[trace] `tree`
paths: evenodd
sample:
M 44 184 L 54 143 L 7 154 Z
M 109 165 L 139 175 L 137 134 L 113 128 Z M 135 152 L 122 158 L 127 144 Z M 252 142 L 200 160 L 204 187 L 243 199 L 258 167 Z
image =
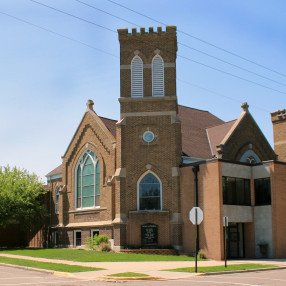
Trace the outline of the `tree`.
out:
M 42 183 L 37 175 L 31 174 L 25 169 L 12 168 L 8 167 L 0 167 L 0 226 L 6 227 L 9 224 L 16 223 L 21 225 L 22 227 L 29 228 L 39 222 L 46 214 L 46 209 L 44 205 L 44 196 L 47 191 L 44 188 Z

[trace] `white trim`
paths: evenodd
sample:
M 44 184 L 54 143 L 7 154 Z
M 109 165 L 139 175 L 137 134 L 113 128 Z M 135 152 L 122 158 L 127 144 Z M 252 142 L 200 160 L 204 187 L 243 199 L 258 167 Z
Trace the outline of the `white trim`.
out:
M 141 176 L 137 182 L 137 211 L 161 211 L 162 209 L 162 183 L 160 179 L 155 173 L 150 170 L 147 171 L 141 175 Z M 156 210 L 140 210 L 140 202 L 139 191 L 139 187 L 141 180 L 149 173 L 150 173 L 154 175 L 158 180 L 160 184 L 160 209 Z
M 75 177 L 75 195 L 74 193 L 75 200 L 75 204 L 74 206 L 75 210 L 79 210 L 94 209 L 100 208 L 100 206 L 95 206 L 96 194 L 96 167 L 99 162 L 98 158 L 94 152 L 88 148 L 87 148 L 80 158 L 79 159 L 77 163 L 74 171 Z M 83 190 L 82 183 L 82 175 L 83 167 L 88 157 L 90 157 L 93 163 L 94 167 L 94 205 L 91 207 L 83 207 L 82 204 L 82 188 Z M 81 171 L 81 208 L 77 207 L 77 170 L 80 165 Z M 92 152 L 93 152 L 95 156 L 95 158 L 94 160 L 90 154 Z M 83 156 L 86 154 L 87 152 L 87 154 L 86 158 L 82 161 Z M 99 176 L 99 183 L 100 181 L 100 174 Z
M 46 176 L 48 182 L 52 180 L 58 179 L 62 178 L 62 173 L 57 173 L 59 174 L 49 175 L 51 176 Z
M 143 62 L 141 58 L 138 55 L 134 56 L 134 57 L 131 62 L 131 97 L 143 97 Z M 136 94 L 140 94 L 138 95 L 134 95 L 134 93 Z
M 155 55 L 152 60 L 152 97 L 162 97 L 165 95 L 165 91 L 164 84 L 165 86 L 164 75 L 164 62 L 163 58 L 159 55 Z M 160 90 L 157 95 L 155 91 L 154 93 L 154 88 L 159 89 Z M 159 61 L 157 60 L 158 58 L 159 60 Z M 153 78 L 156 77 L 155 79 Z

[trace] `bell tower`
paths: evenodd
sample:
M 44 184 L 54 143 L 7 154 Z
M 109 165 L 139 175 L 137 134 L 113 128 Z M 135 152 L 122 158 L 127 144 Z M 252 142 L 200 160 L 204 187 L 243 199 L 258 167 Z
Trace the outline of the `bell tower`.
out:
M 132 246 L 151 247 L 172 245 L 178 249 L 182 244 L 182 224 L 180 209 L 180 172 L 179 167 L 181 163 L 181 125 L 177 115 L 178 111 L 176 91 L 176 65 L 177 39 L 175 26 L 167 26 L 165 31 L 158 27 L 156 33 L 151 26 L 147 33 L 143 27 L 138 33 L 135 27 L 130 34 L 127 29 L 118 29 L 120 48 L 120 85 L 121 89 L 119 98 L 121 119 L 117 123 L 117 147 L 115 195 L 115 209 L 116 217 L 114 221 L 115 244 L 121 247 L 125 245 Z M 152 238 L 147 237 L 149 232 L 153 233 Z

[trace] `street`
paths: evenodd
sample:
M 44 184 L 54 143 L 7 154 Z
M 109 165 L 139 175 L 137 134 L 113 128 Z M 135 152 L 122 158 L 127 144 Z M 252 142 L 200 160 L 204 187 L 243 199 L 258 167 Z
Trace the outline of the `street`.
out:
M 117 281 L 107 282 L 73 278 L 54 275 L 47 273 L 16 268 L 5 266 L 0 266 L 0 286 L 17 285 L 57 285 L 61 286 L 76 285 L 78 286 L 93 285 L 99 286 L 110 285 L 114 283 L 121 283 L 127 286 L 139 286 L 143 285 L 158 286 L 162 285 L 167 286 L 176 285 L 180 286 L 199 285 L 242 285 L 246 286 L 271 285 L 279 286 L 286 285 L 286 269 L 266 271 L 246 272 L 242 273 L 230 274 L 210 275 L 198 276 L 193 278 L 176 280 L 166 280 L 162 281 L 156 280 L 155 281 L 149 280 L 142 281 L 138 280 L 134 281 Z

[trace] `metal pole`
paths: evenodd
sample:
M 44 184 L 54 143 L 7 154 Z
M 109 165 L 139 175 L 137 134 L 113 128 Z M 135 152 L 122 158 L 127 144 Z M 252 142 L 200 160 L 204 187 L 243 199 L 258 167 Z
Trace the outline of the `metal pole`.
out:
M 195 271 L 197 274 L 197 263 L 198 247 L 198 229 L 197 214 L 197 207 L 195 210 L 195 214 L 196 230 L 196 246 L 195 261 Z
M 226 254 L 227 246 L 227 238 L 226 234 L 227 235 L 226 229 L 227 225 L 226 227 L 227 224 L 226 217 L 224 217 L 224 253 L 225 263 L 225 267 L 227 267 L 227 252 Z

